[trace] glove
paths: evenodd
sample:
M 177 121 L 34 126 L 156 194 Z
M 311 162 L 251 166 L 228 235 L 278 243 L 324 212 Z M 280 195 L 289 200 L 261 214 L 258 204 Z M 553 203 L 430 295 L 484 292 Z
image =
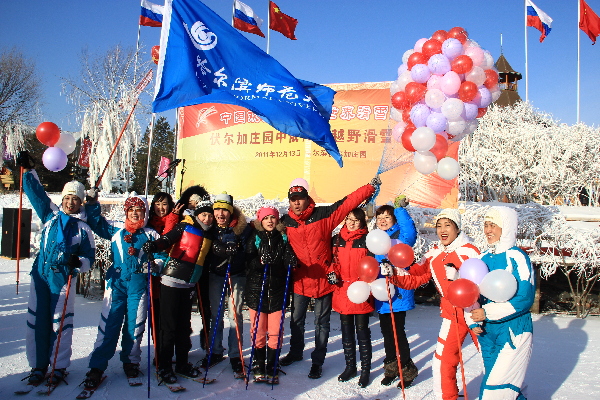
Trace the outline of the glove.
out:
M 446 278 L 451 281 L 453 281 L 459 278 L 458 270 L 456 269 L 454 264 L 450 263 L 444 265 L 445 270 L 446 274 Z
M 234 256 L 237 251 L 237 244 L 233 242 L 226 243 L 225 252 L 228 257 Z
M 94 187 L 94 188 L 89 189 L 86 193 L 86 202 L 91 203 L 93 203 L 97 201 L 98 199 L 99 189 Z
M 333 272 L 328 273 L 326 276 L 328 283 L 332 285 L 336 285 L 339 283 L 339 279 L 336 273 L 332 271 Z
M 77 275 L 80 271 L 81 264 L 82 264 L 77 255 L 73 254 L 70 257 L 68 262 L 69 274 L 73 276 L 77 276 Z
M 374 187 L 376 189 L 383 183 L 379 177 L 380 176 L 376 176 L 370 181 L 370 185 Z
M 157 263 L 156 261 L 152 260 L 150 262 L 150 271 L 151 273 L 156 275 L 160 273 L 161 272 L 161 268 Z M 146 274 L 148 273 L 148 263 L 146 262 L 147 263 L 143 263 L 141 267 L 140 272 Z
M 31 169 L 34 167 L 35 163 L 33 159 L 29 154 L 28 151 L 22 151 L 18 153 L 15 161 L 17 166 L 20 166 L 26 169 Z
M 142 250 L 150 256 L 152 253 L 156 253 L 157 252 L 157 248 L 155 243 L 152 241 L 148 241 L 142 246 Z
M 396 197 L 394 201 L 394 206 L 395 208 L 406 207 L 409 203 L 409 199 L 404 195 L 400 195 Z
M 263 265 L 266 264 L 271 264 L 275 262 L 276 258 L 276 254 L 272 252 L 266 251 L 262 253 L 261 258 L 261 262 Z
M 382 262 L 380 265 L 381 270 L 381 274 L 384 276 L 390 276 L 394 275 L 394 267 L 390 264 L 387 262 Z
M 291 266 L 292 268 L 296 268 L 298 263 L 298 260 L 295 254 L 291 249 L 284 254 L 284 262 L 286 266 L 292 265 Z

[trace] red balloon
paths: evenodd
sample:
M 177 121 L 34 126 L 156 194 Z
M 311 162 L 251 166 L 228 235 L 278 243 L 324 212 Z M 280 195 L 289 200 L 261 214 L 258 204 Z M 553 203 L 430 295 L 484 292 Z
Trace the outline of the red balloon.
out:
M 484 70 L 486 77 L 484 84 L 488 89 L 494 88 L 493 87 L 498 84 L 499 75 L 496 71 L 491 69 Z
M 407 64 L 408 70 L 411 70 L 414 65 L 419 64 L 427 64 L 429 57 L 425 56 L 423 53 L 419 52 L 414 52 L 408 57 Z
M 479 296 L 479 289 L 475 283 L 467 279 L 457 279 L 449 284 L 447 289 L 446 298 L 455 306 L 461 308 L 465 308 L 474 304 L 477 300 Z
M 451 62 L 451 66 L 452 70 L 458 74 L 464 74 L 468 72 L 472 69 L 473 65 L 473 61 L 469 56 L 465 55 L 459 55 Z
M 438 40 L 439 42 L 443 43 L 448 37 L 448 32 L 444 30 L 438 30 L 432 35 L 432 39 Z
M 411 104 L 415 103 L 423 98 L 428 88 L 424 85 L 416 82 L 410 82 L 405 86 L 405 91 Z
M 60 129 L 55 123 L 51 122 L 44 122 L 39 124 L 36 130 L 36 136 L 41 143 L 47 146 L 51 147 L 55 145 L 58 141 L 60 137 Z
M 475 97 L 478 93 L 478 89 L 477 85 L 473 82 L 469 81 L 463 81 L 458 91 L 458 98 L 464 102 L 468 102 L 474 99 Z
M 436 141 L 434 145 L 429 151 L 433 153 L 438 161 L 445 157 L 448 149 L 448 143 L 447 139 L 443 136 L 438 134 L 436 134 Z
M 410 114 L 410 108 L 403 110 L 402 115 L 402 120 L 406 123 L 408 124 L 411 123 Z
M 406 126 L 404 131 L 401 136 L 401 140 L 403 147 L 407 150 L 411 152 L 415 152 L 416 150 L 413 146 L 411 140 L 412 134 L 415 130 L 416 128 L 414 124 L 411 123 Z
M 454 38 L 458 40 L 463 44 L 465 44 L 467 40 L 468 36 L 467 32 L 464 28 L 460 27 L 454 27 L 448 31 L 448 37 L 450 38 Z
M 442 43 L 439 41 L 435 39 L 428 39 L 423 45 L 422 49 L 422 53 L 428 58 L 435 54 L 440 54 L 442 51 Z
M 394 107 L 399 110 L 405 110 L 410 109 L 411 105 L 410 102 L 406 93 L 402 91 L 400 91 L 395 93 L 392 97 L 391 101 L 393 106 Z
M 411 246 L 403 243 L 398 243 L 390 248 L 388 254 L 388 258 L 393 265 L 398 268 L 404 268 L 408 267 L 413 263 L 414 259 L 414 252 Z
M 359 260 L 357 267 L 357 272 L 360 280 L 370 283 L 374 281 L 377 277 L 379 273 L 380 268 L 379 263 L 374 257 L 369 256 L 365 256 Z
M 486 114 L 487 110 L 487 108 L 478 108 L 478 109 L 477 117 L 475 118 L 480 118 L 484 116 Z

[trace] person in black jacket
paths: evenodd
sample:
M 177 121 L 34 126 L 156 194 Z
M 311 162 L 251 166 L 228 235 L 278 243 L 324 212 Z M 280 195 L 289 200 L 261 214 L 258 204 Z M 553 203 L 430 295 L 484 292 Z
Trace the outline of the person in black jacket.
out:
M 289 268 L 296 266 L 297 260 L 284 232 L 285 228 L 279 221 L 279 211 L 272 207 L 263 207 L 257 211 L 257 218 L 254 222 L 255 231 L 247 242 L 246 251 L 249 260 L 247 270 L 245 294 L 245 300 L 249 310 L 251 325 L 250 336 L 255 350 L 252 370 L 256 381 L 266 381 L 270 383 L 278 383 L 278 373 L 274 371 L 277 351 L 280 347 L 280 326 L 285 297 L 286 278 Z

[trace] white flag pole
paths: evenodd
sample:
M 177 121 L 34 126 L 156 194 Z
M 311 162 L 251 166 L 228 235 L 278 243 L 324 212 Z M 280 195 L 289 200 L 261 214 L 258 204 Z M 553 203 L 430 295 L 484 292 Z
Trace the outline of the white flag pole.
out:
M 528 44 L 527 23 L 527 4 L 526 0 L 524 0 L 524 4 L 525 6 L 524 10 L 525 18 L 525 97 L 527 103 L 528 101 L 528 80 L 529 76 L 528 71 Z
M 576 113 L 576 118 L 578 124 L 580 121 L 580 28 L 579 28 L 581 13 L 581 1 L 577 0 L 578 2 L 578 13 L 577 36 L 577 90 Z

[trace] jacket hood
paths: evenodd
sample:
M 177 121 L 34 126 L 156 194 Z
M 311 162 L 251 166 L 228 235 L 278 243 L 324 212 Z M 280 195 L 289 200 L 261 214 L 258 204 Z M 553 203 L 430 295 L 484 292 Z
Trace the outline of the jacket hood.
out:
M 233 231 L 236 236 L 242 233 L 248 224 L 245 215 L 241 209 L 236 206 L 233 206 L 234 211 L 232 214 L 232 219 L 229 225 L 229 227 L 233 228 Z
M 493 210 L 500 215 L 502 222 L 502 232 L 500 240 L 492 244 L 488 244 L 488 246 L 492 252 L 498 254 L 506 251 L 515 246 L 518 224 L 518 215 L 515 209 L 503 206 L 490 207 L 489 212 Z

